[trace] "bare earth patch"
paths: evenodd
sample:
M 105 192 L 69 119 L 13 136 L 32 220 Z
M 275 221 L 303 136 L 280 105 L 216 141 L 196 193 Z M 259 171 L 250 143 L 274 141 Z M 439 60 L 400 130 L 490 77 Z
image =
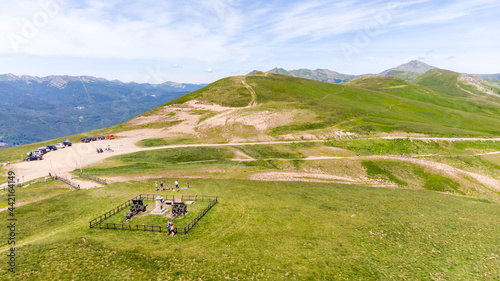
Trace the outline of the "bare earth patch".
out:
M 498 94 L 489 89 L 485 87 L 482 83 L 485 83 L 492 87 L 496 87 L 497 86 L 491 84 L 484 80 L 474 77 L 467 75 L 463 74 L 458 77 L 458 81 L 464 82 L 465 84 L 470 85 L 476 88 L 477 90 L 490 95 L 494 95 L 497 96 Z M 475 95 L 475 94 L 467 90 L 460 87 L 459 83 L 456 85 L 459 87 L 463 90 L 471 94 L 471 95 Z
M 333 183 L 346 184 L 354 184 L 367 185 L 375 187 L 397 187 L 397 185 L 391 184 L 384 184 L 373 182 L 367 184 L 367 182 L 351 178 L 325 174 L 313 173 L 302 172 L 288 171 L 273 171 L 269 172 L 256 173 L 248 176 L 247 179 L 259 181 L 289 181 L 312 182 Z

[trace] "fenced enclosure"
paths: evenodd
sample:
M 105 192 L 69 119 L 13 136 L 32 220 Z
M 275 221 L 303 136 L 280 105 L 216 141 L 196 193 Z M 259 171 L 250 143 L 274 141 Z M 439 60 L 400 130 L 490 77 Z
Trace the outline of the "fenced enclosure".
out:
M 89 222 L 90 228 L 108 229 L 129 230 L 159 232 L 168 232 L 167 226 L 145 225 L 133 225 L 121 223 L 108 223 L 103 221 L 132 205 L 133 200 L 142 199 L 140 200 L 152 201 L 156 199 L 157 194 L 141 194 L 130 199 L 109 211 L 102 215 L 94 219 Z M 210 201 L 209 205 L 204 209 L 190 222 L 185 227 L 177 228 L 177 233 L 187 234 L 206 213 L 214 206 L 218 203 L 218 197 L 216 196 L 180 195 L 182 196 L 164 195 L 164 200 L 173 202 L 175 198 L 180 198 L 182 202 L 191 201 Z

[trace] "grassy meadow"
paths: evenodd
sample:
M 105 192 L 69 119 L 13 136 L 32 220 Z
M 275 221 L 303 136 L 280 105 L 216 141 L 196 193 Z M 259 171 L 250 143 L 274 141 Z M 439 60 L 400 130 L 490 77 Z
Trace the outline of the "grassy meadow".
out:
M 137 194 L 152 193 L 153 180 L 111 184 L 102 188 L 74 191 L 17 208 L 18 227 L 17 246 L 18 262 L 17 275 L 20 279 L 61 280 L 180 280 L 254 279 L 331 280 L 381 280 L 398 279 L 495 280 L 500 278 L 500 262 L 497 242 L 500 238 L 500 206 L 490 201 L 448 195 L 425 191 L 373 188 L 335 184 L 264 182 L 239 180 L 191 179 L 191 190 L 178 193 L 217 195 L 221 201 L 186 235 L 179 235 L 173 238 L 158 233 L 88 229 L 88 221 Z M 2 242 L 0 251 L 6 253 L 6 243 Z M 5 221 L 7 213 L 2 211 L 0 216 Z M 8 278 L 7 272 L 1 271 L 0 276 Z M 0 232 L 5 237 L 7 228 L 2 228 Z M 165 182 L 175 180 L 164 178 Z

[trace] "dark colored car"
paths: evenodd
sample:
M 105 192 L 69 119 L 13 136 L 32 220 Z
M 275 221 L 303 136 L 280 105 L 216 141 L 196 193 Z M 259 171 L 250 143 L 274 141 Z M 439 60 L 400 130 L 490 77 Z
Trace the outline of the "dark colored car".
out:
M 89 138 L 84 138 L 80 141 L 84 143 L 88 143 L 92 140 Z
M 43 160 L 43 156 L 40 154 L 32 154 L 28 156 L 27 156 L 25 160 L 27 161 L 42 160 Z
M 104 140 L 105 138 L 105 136 L 101 135 L 99 136 L 98 137 L 99 140 Z
M 61 142 L 66 146 L 72 146 L 72 144 L 70 140 L 69 139 L 65 139 Z
M 92 141 L 96 141 L 98 139 L 94 136 L 91 136 L 89 139 Z
M 57 150 L 57 147 L 54 145 L 49 145 L 46 147 L 52 151 Z

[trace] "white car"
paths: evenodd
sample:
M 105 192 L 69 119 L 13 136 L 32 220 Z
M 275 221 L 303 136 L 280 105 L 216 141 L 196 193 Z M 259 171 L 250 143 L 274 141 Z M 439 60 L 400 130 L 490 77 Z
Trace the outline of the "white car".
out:
M 61 149 L 67 147 L 65 145 L 61 143 L 58 143 L 54 145 L 58 148 L 56 149 Z

